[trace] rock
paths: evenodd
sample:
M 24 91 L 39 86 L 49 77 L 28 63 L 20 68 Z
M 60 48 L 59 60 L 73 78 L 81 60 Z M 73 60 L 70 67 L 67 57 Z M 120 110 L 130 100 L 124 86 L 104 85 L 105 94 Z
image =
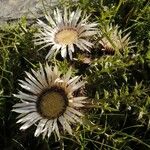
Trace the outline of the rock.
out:
M 28 19 L 32 19 L 36 17 L 40 17 L 43 13 L 42 14 L 43 7 L 42 0 L 0 0 L 0 24 L 1 24 L 5 22 L 9 22 L 17 20 L 22 16 L 27 16 Z M 44 6 L 49 8 L 56 5 L 58 2 L 58 0 L 43 0 L 44 4 L 45 4 Z

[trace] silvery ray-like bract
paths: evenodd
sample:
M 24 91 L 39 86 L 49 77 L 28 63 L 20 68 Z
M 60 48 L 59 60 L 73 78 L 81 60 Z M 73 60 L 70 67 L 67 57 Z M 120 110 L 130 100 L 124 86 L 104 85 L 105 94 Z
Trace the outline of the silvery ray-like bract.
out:
M 46 19 L 48 23 L 47 24 L 42 21 L 38 19 L 37 24 L 38 22 L 39 28 L 39 32 L 35 34 L 35 39 L 34 41 L 36 45 L 42 45 L 41 49 L 46 47 L 50 47 L 50 49 L 46 57 L 46 59 L 51 57 L 51 56 L 55 55 L 59 52 L 60 52 L 62 57 L 65 59 L 68 53 L 70 59 L 72 59 L 72 53 L 77 49 L 76 47 L 84 51 L 90 51 L 90 46 L 91 48 L 93 44 L 89 41 L 89 38 L 97 33 L 97 23 L 93 22 L 94 23 L 88 23 L 89 16 L 83 14 L 81 10 L 79 8 L 75 11 L 71 12 L 65 8 L 64 7 L 64 11 L 60 11 L 57 7 L 54 11 L 53 15 L 48 15 L 50 14 L 45 15 Z
M 65 130 L 70 134 L 72 134 L 72 129 L 71 124 L 80 123 L 82 124 L 82 120 L 83 114 L 79 110 L 84 106 L 86 97 L 74 97 L 73 93 L 86 83 L 80 80 L 80 76 L 76 76 L 71 78 L 72 73 L 70 68 L 67 73 L 63 75 L 58 69 L 57 66 L 52 67 L 47 64 L 43 67 L 40 63 L 40 69 L 37 71 L 32 70 L 32 73 L 26 72 L 27 77 L 25 77 L 25 80 L 20 80 L 20 85 L 23 89 L 23 91 L 19 91 L 19 93 L 13 95 L 21 100 L 21 102 L 14 105 L 12 111 L 19 113 L 18 119 L 17 123 L 22 123 L 23 125 L 19 129 L 24 130 L 35 124 L 38 125 L 34 134 L 36 136 L 43 135 L 43 139 L 45 136 L 50 137 L 51 133 L 55 132 L 59 139 L 60 137 L 60 132 L 59 127 L 65 131 Z
M 134 42 L 135 41 L 130 41 L 130 32 L 126 34 L 123 37 L 123 32 L 125 31 L 120 30 L 118 25 L 114 26 L 111 24 L 106 26 L 106 30 L 104 36 L 102 36 L 101 40 L 99 42 L 101 45 L 103 49 L 101 50 L 108 51 L 113 51 L 117 49 L 119 50 L 123 50 L 127 48 L 131 48 L 135 47 Z M 103 35 L 103 32 L 102 33 Z

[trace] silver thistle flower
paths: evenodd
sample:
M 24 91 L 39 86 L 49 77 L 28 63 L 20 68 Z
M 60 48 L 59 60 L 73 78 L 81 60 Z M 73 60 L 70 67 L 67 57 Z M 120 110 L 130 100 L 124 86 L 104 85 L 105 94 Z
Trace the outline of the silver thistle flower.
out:
M 83 15 L 82 16 L 82 11 L 79 9 L 75 10 L 77 11 L 69 12 L 65 7 L 63 12 L 62 12 L 57 8 L 58 9 L 54 10 L 54 14 L 53 18 L 49 15 L 45 15 L 46 18 L 49 24 L 45 24 L 43 21 L 39 20 L 37 22 L 40 27 L 39 31 L 40 32 L 35 34 L 35 40 L 34 40 L 36 45 L 43 45 L 43 47 L 41 47 L 41 49 L 46 47 L 51 46 L 51 48 L 48 53 L 46 57 L 46 59 L 50 57 L 59 52 L 61 52 L 61 55 L 64 59 L 67 55 L 68 52 L 70 59 L 72 59 L 72 54 L 75 50 L 75 45 L 79 48 L 84 51 L 84 50 L 89 51 L 89 49 L 93 44 L 87 39 L 91 36 L 97 33 L 97 28 L 96 30 L 97 23 L 87 23 L 89 16 Z
M 70 124 L 78 122 L 82 123 L 81 117 L 84 115 L 79 111 L 79 108 L 83 107 L 85 102 L 86 97 L 74 97 L 73 92 L 77 90 L 86 83 L 82 81 L 79 81 L 80 77 L 78 76 L 71 78 L 71 69 L 65 75 L 61 76 L 62 73 L 58 70 L 57 65 L 53 68 L 47 64 L 44 69 L 40 64 L 40 70 L 36 72 L 36 71 L 32 70 L 32 74 L 26 72 L 27 78 L 26 76 L 25 81 L 20 80 L 20 85 L 26 92 L 19 91 L 19 94 L 15 94 L 14 96 L 21 99 L 21 103 L 18 103 L 13 106 L 13 111 L 19 113 L 20 113 L 17 123 L 21 123 L 23 124 L 20 129 L 24 130 L 28 128 L 34 124 L 38 124 L 34 135 L 36 136 L 43 135 L 43 139 L 47 135 L 49 138 L 51 134 L 54 131 L 57 135 L 60 139 L 60 135 L 58 121 L 61 125 L 69 134 L 72 134 L 72 129 Z

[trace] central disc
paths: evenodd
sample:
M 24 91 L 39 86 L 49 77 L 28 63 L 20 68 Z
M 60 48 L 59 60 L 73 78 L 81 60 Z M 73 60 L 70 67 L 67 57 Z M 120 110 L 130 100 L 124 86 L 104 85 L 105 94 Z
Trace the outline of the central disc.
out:
M 56 34 L 55 38 L 56 42 L 60 44 L 64 44 L 67 45 L 72 44 L 77 40 L 78 36 L 78 34 L 76 30 L 72 29 L 65 29 L 60 31 Z
M 48 119 L 53 119 L 58 117 L 62 115 L 66 109 L 67 105 L 67 99 L 66 95 L 63 90 L 57 89 L 58 90 L 50 89 L 48 90 L 42 94 L 41 95 L 39 98 L 38 104 L 37 107 L 39 111 L 40 114 L 44 117 Z

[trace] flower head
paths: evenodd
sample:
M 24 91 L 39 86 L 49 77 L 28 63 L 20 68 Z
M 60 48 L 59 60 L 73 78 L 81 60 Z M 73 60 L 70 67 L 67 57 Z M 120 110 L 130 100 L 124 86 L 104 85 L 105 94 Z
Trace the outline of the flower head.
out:
M 13 106 L 13 111 L 20 113 L 18 122 L 23 124 L 20 129 L 26 129 L 34 124 L 38 124 L 34 135 L 36 136 L 43 135 L 43 139 L 46 136 L 50 137 L 51 133 L 54 132 L 57 134 L 58 138 L 60 138 L 59 126 L 61 125 L 69 134 L 72 134 L 72 129 L 70 125 L 71 123 L 75 123 L 77 122 L 82 123 L 81 117 L 84 115 L 78 109 L 84 105 L 86 97 L 74 97 L 73 92 L 77 90 L 84 85 L 84 81 L 79 81 L 80 77 L 78 76 L 71 78 L 71 69 L 66 74 L 62 76 L 56 65 L 54 68 L 46 64 L 45 68 L 40 65 L 40 70 L 36 72 L 36 71 L 32 70 L 32 74 L 26 72 L 27 78 L 26 76 L 25 81 L 19 79 L 20 85 L 26 92 L 19 91 L 19 94 L 15 94 L 14 96 L 21 99 L 21 103 L 18 103 Z
M 84 50 L 89 51 L 89 49 L 92 45 L 92 43 L 87 39 L 91 36 L 97 33 L 96 29 L 97 23 L 87 23 L 89 16 L 83 15 L 82 16 L 82 11 L 78 9 L 75 11 L 71 12 L 69 11 L 65 8 L 63 12 L 62 12 L 57 8 L 58 9 L 54 10 L 54 14 L 53 18 L 49 15 L 45 15 L 46 19 L 49 23 L 47 24 L 40 20 L 37 22 L 40 27 L 39 31 L 40 32 L 35 34 L 35 44 L 38 45 L 42 45 L 44 46 L 40 48 L 51 46 L 51 50 L 50 48 L 48 55 L 47 53 L 46 59 L 49 57 L 53 56 L 53 54 L 57 54 L 60 50 L 61 55 L 64 59 L 68 54 L 70 58 L 71 60 L 72 58 L 72 54 L 75 50 L 75 46 L 84 51 Z
M 115 26 L 110 25 L 106 27 L 106 32 L 99 42 L 101 44 L 102 48 L 102 50 L 103 50 L 107 52 L 114 53 L 116 49 L 120 51 L 124 50 L 126 48 L 130 48 L 134 47 L 133 43 L 135 42 L 131 41 L 130 40 L 130 33 L 127 33 L 124 37 L 123 34 L 122 30 L 119 30 L 119 27 L 117 25 Z

